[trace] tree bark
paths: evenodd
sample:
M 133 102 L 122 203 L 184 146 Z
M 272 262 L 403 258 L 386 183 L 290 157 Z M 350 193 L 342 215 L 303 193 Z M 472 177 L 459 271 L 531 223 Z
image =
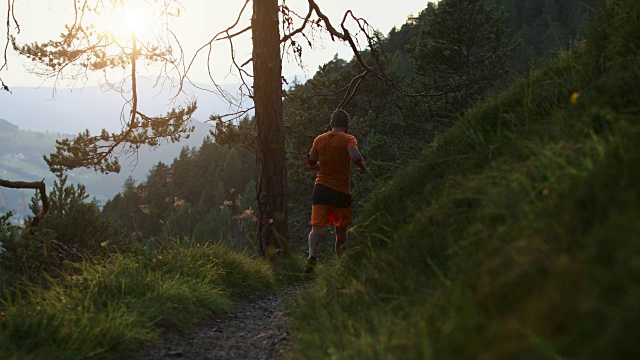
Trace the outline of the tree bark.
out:
M 254 0 L 252 22 L 254 82 L 254 98 L 256 122 L 256 147 L 257 181 L 256 187 L 258 224 L 257 229 L 258 250 L 261 255 L 271 259 L 280 252 L 288 252 L 287 201 L 287 178 L 282 98 L 282 86 L 278 0 Z
M 39 190 L 43 206 L 39 214 L 34 217 L 30 226 L 35 227 L 47 215 L 49 208 L 49 204 L 45 186 L 44 181 L 38 182 L 9 181 L 9 180 L 0 179 L 0 186 L 9 188 L 20 189 L 34 189 Z

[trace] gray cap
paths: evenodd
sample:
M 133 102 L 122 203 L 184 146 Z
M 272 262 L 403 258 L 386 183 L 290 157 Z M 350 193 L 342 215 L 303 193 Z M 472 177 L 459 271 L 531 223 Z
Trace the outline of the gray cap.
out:
M 333 112 L 331 117 L 331 121 L 330 123 L 331 127 L 335 127 L 348 128 L 349 124 L 349 117 L 348 113 L 341 109 L 338 109 Z

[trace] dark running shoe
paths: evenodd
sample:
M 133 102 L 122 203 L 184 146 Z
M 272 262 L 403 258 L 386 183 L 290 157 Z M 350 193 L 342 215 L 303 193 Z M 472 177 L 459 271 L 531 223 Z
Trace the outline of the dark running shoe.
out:
M 308 258 L 306 268 L 305 266 L 304 273 L 306 274 L 310 274 L 314 272 L 315 267 L 317 263 L 317 258 L 314 256 L 312 256 Z

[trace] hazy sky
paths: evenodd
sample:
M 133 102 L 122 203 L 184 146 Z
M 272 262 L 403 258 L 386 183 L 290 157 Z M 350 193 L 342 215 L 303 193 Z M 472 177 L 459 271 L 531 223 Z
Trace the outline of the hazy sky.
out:
M 185 0 L 180 2 L 182 6 L 180 17 L 175 20 L 172 26 L 179 38 L 184 49 L 186 58 L 191 58 L 198 47 L 207 42 L 212 35 L 232 24 L 244 2 L 240 0 Z M 409 14 L 416 14 L 426 7 L 428 0 L 316 0 L 323 12 L 331 18 L 336 27 L 347 8 L 353 10 L 356 16 L 364 18 L 374 27 L 386 34 L 394 26 L 399 26 L 405 22 Z M 18 38 L 19 42 L 43 41 L 54 38 L 64 30 L 63 25 L 73 21 L 73 0 L 15 0 L 16 5 L 15 14 L 21 26 L 22 33 Z M 284 59 L 283 71 L 286 76 L 312 76 L 320 65 L 330 60 L 336 53 L 342 58 L 351 59 L 350 49 L 341 43 L 331 41 L 328 35 L 317 33 L 314 39 L 315 49 L 304 48 L 303 59 L 304 68 L 300 68 L 293 60 Z M 22 60 L 9 52 L 9 70 L 0 73 L 0 77 L 10 86 L 33 86 L 42 84 L 42 80 L 25 72 Z M 214 49 L 212 56 L 213 77 L 220 82 L 237 82 L 234 77 L 225 76 L 230 68 L 228 48 L 225 42 L 220 42 Z M 206 53 L 197 59 L 190 74 L 193 81 L 206 82 L 208 78 L 206 71 Z M 251 44 L 249 32 L 235 43 L 235 48 L 239 59 L 245 60 L 250 57 Z M 290 0 L 285 3 L 300 14 L 307 14 L 306 0 Z M 250 8 L 241 21 L 240 29 L 249 25 Z M 0 14 L 5 17 L 7 2 L 1 1 L 0 6 Z M 5 41 L 3 36 L 0 44 L 4 48 Z M 53 85 L 50 81 L 43 85 Z

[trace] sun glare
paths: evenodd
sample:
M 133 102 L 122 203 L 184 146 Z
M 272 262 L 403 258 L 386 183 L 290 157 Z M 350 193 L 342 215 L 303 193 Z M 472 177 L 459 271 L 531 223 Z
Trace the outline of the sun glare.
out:
M 148 38 L 152 35 L 150 16 L 148 16 L 149 10 L 145 8 L 150 6 L 143 1 L 128 1 L 126 2 L 118 2 L 116 6 L 99 14 L 94 24 L 99 31 L 106 31 L 117 40 L 130 39 L 133 37 L 140 39 Z

